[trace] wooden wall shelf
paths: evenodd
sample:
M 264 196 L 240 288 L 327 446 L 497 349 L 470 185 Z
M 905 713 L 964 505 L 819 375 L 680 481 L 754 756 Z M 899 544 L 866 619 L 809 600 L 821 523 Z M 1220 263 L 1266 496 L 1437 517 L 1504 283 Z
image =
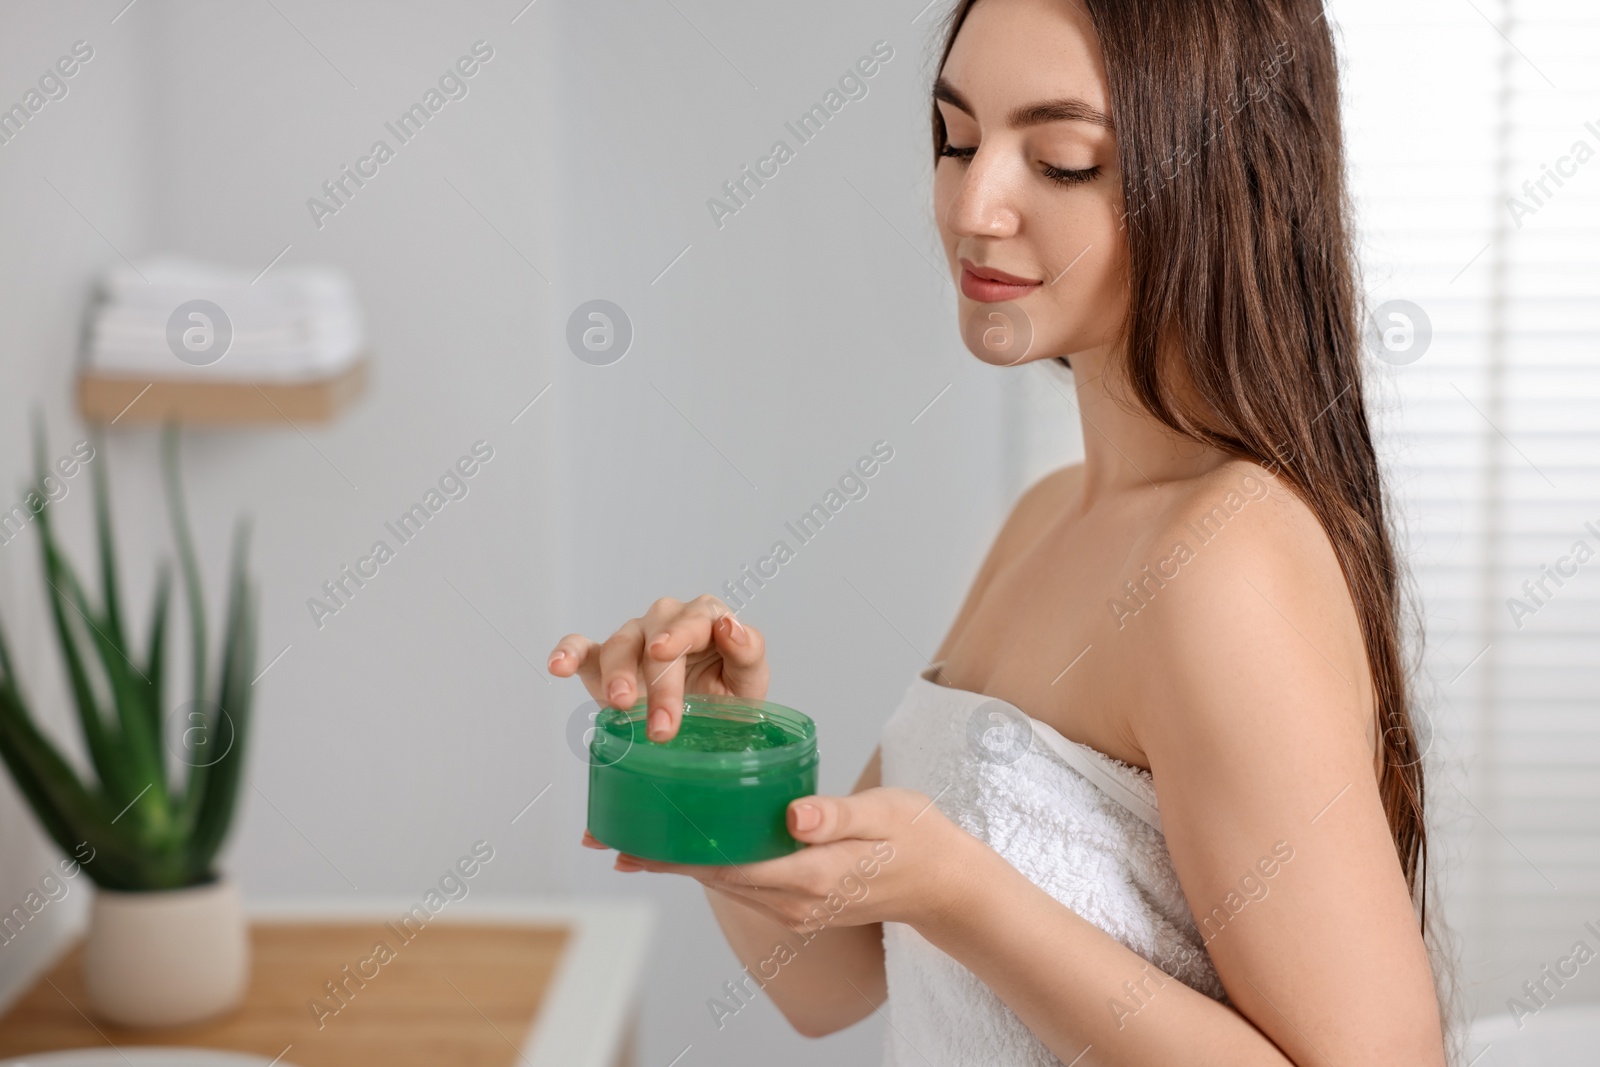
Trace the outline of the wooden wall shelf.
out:
M 89 421 L 124 424 L 176 421 L 187 424 L 238 425 L 329 421 L 352 403 L 364 391 L 370 372 L 370 357 L 365 355 L 340 374 L 326 379 L 294 383 L 221 381 L 151 378 L 80 371 L 77 386 L 79 411 Z

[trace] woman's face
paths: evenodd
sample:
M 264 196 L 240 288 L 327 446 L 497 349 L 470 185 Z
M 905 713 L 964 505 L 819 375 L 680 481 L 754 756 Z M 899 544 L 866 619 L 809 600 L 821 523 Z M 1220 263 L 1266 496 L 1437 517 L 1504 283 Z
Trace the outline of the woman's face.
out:
M 1121 181 L 1102 60 L 1093 26 L 1074 0 L 982 0 L 968 12 L 935 88 L 935 101 L 948 132 L 946 154 L 937 161 L 934 187 L 935 209 L 948 263 L 960 291 L 959 313 L 964 340 L 975 355 L 993 365 L 1008 365 L 1091 351 L 1110 344 L 1121 327 L 1129 295 Z

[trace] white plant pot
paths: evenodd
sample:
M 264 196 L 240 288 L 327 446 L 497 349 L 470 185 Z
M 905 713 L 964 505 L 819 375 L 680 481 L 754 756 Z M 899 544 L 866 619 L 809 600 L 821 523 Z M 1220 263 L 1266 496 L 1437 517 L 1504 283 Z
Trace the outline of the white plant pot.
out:
M 244 994 L 249 978 L 249 936 L 238 891 L 233 882 L 225 879 L 206 885 L 176 890 L 129 892 L 95 889 L 83 965 L 87 991 L 93 1010 L 108 1021 L 127 1026 L 174 1026 L 202 1020 L 237 1006 Z

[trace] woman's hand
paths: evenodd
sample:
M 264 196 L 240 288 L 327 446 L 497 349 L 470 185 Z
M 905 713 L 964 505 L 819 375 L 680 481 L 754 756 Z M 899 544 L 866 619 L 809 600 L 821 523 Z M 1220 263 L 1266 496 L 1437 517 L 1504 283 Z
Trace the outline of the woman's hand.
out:
M 920 791 L 880 786 L 842 797 L 808 796 L 792 801 L 787 812 L 790 834 L 809 846 L 789 855 L 739 866 L 672 865 L 619 853 L 615 868 L 627 872 L 642 870 L 686 875 L 794 930 L 814 933 L 825 925 L 856 926 L 885 921 L 905 922 L 925 931 L 960 911 L 985 857 L 996 855 L 951 821 Z M 594 848 L 607 847 L 585 832 L 584 845 Z
M 740 623 L 726 605 L 716 597 L 704 595 L 686 603 L 669 598 L 657 599 L 642 617 L 629 619 L 601 645 L 577 633 L 560 640 L 548 659 L 551 673 L 562 678 L 579 674 L 594 701 L 627 710 L 641 697 L 648 701 L 647 735 L 654 741 L 666 741 L 675 736 L 682 717 L 684 692 L 765 699 L 769 677 L 762 636 L 755 629 Z

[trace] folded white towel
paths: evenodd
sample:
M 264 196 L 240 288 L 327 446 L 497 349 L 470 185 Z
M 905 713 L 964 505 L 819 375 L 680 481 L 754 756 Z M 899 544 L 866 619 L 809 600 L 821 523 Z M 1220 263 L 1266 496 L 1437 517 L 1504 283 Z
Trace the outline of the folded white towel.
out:
M 317 266 L 283 266 L 258 279 L 246 272 L 175 257 L 158 257 L 133 265 L 118 265 L 102 278 L 97 302 L 92 311 L 85 359 L 90 368 L 101 373 L 167 378 L 262 381 L 289 381 L 329 377 L 349 367 L 366 348 L 365 329 L 350 279 L 341 270 Z M 193 300 L 206 300 L 222 309 L 232 336 L 224 356 L 201 366 L 177 357 L 168 339 L 168 321 L 177 309 Z
M 924 791 L 947 817 L 986 843 L 1050 895 L 1177 980 L 1222 1001 L 1226 998 L 1167 853 L 1150 775 L 1067 739 L 1014 706 L 978 693 L 939 685 L 925 672 L 914 681 L 881 733 L 882 783 Z M 1056 1067 L 1061 1063 L 1008 1007 L 966 967 L 930 943 L 908 924 L 883 924 L 890 1026 L 885 1031 L 884 1067 L 915 1067 L 931 1063 L 946 1067 Z M 1136 1013 L 1140 1001 L 1127 996 L 1123 1010 Z M 1116 1014 L 1108 996 L 1107 1017 Z

